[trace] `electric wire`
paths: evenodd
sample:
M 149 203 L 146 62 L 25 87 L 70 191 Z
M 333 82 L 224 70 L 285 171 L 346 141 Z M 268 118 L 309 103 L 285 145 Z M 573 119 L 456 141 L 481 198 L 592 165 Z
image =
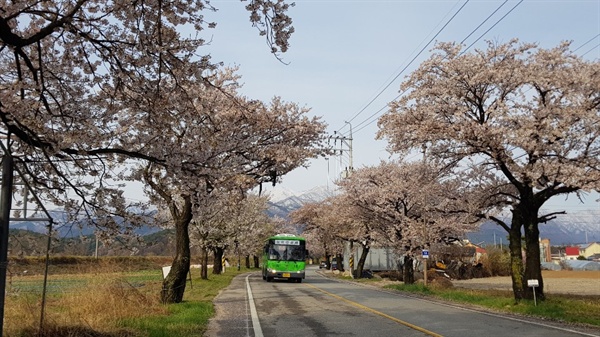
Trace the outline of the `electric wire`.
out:
M 406 69 L 423 51 L 432 41 L 454 18 L 462 9 L 466 5 L 468 1 L 463 4 L 463 5 L 435 36 L 431 39 L 427 45 L 410 61 L 408 65 L 403 68 L 401 72 L 392 79 L 392 81 L 385 86 L 368 104 L 350 119 L 349 122 L 351 122 L 363 112 L 369 106 L 403 73 Z M 460 43 L 462 44 L 471 36 L 508 2 L 508 0 L 505 0 L 502 4 L 497 7 L 494 11 L 465 37 Z M 386 105 L 375 112 L 368 117 L 360 123 L 355 126 L 359 127 L 366 123 L 365 127 L 375 121 L 369 121 L 374 117 L 378 115 L 381 111 L 387 107 L 387 103 Z M 398 99 L 404 92 L 396 96 L 393 100 Z M 341 131 L 345 126 L 344 124 L 337 132 Z M 361 128 L 357 130 L 358 132 L 364 128 Z
M 336 132 L 340 132 L 346 124 L 348 124 L 362 113 L 394 82 L 417 58 L 434 40 L 463 9 L 469 1 L 467 0 L 429 41 L 411 60 L 375 97 L 364 107 L 348 121 Z M 354 127 L 355 133 L 362 130 L 377 120 L 380 113 L 389 105 L 386 104 Z M 462 44 L 493 16 L 509 1 L 506 0 L 500 5 L 490 14 L 460 42 Z M 392 101 L 396 100 L 404 94 L 407 90 L 402 90 Z M 492 26 L 493 27 L 506 16 L 505 14 L 497 23 Z M 477 42 L 481 37 L 481 36 L 476 40 Z M 347 134 L 340 133 L 345 136 Z M 511 11 L 514 10 L 515 6 Z
M 466 48 L 463 51 L 460 55 L 464 54 L 469 49 L 502 21 L 520 5 L 525 0 L 521 0 L 507 12 L 482 34 Z M 373 123 L 377 118 L 370 120 L 378 115 L 389 105 L 387 104 L 355 126 L 354 133 L 360 132 L 362 130 L 367 126 Z M 386 85 L 382 91 L 378 93 L 376 97 L 372 100 L 349 121 L 353 120 L 366 110 L 374 101 L 377 98 L 397 79 L 408 66 L 408 64 L 402 71 L 395 76 L 391 82 Z M 460 42 L 463 43 L 471 36 L 497 12 L 506 4 L 508 0 L 506 0 L 495 10 L 465 38 Z M 574 52 L 588 44 L 600 35 L 598 34 L 573 51 Z M 585 55 L 596 49 L 600 44 L 597 44 L 581 56 Z M 394 98 L 394 102 L 396 100 L 404 94 L 406 89 Z M 419 53 L 416 57 L 411 60 L 411 64 L 427 46 L 427 44 Z M 463 172 L 469 170 L 469 166 L 459 171 Z M 464 3 L 463 6 L 455 15 L 464 7 Z M 455 17 L 453 16 L 450 20 L 451 20 Z
M 416 55 L 409 62 L 398 74 L 394 76 L 390 82 L 381 89 L 377 95 L 364 107 L 349 120 L 348 123 L 351 122 L 363 112 L 381 95 L 393 84 L 396 80 L 422 53 L 431 43 L 448 25 L 462 10 L 470 0 L 467 0 L 442 27 Z M 345 126 L 344 124 L 337 132 L 341 131 Z
M 582 57 L 586 55 L 594 50 L 600 46 L 600 43 L 599 43 L 583 54 L 580 56 Z
M 460 43 L 461 45 L 478 30 L 493 16 L 495 15 L 495 13 L 499 11 L 508 1 L 509 0 L 505 0 L 502 4 L 495 9 L 492 13 L 488 15 L 488 17 L 484 20 L 465 37 Z
M 492 29 L 496 26 L 521 4 L 525 0 L 521 0 L 500 18 L 489 28 L 467 47 L 463 51 L 461 55 L 469 49 L 482 38 Z M 377 116 L 389 105 L 387 104 L 381 108 L 360 123 L 356 125 L 355 129 L 353 130 L 354 134 L 359 132 L 377 120 Z M 469 33 L 461 42 L 462 44 L 472 35 L 496 13 L 506 4 L 508 0 L 505 0 L 502 4 L 497 7 L 486 19 Z M 401 91 L 392 101 L 394 101 L 401 97 L 406 91 L 406 90 Z M 394 78 L 395 80 L 399 75 Z
M 400 70 L 402 66 L 399 66 L 384 82 L 375 92 L 377 92 L 376 96 L 373 98 L 360 110 L 351 118 L 347 121 L 345 121 L 345 124 L 334 133 L 340 132 L 347 125 L 348 125 L 357 117 L 363 112 L 387 89 L 391 83 L 387 84 L 394 75 L 396 73 Z M 449 16 L 460 2 L 460 0 L 456 2 L 456 3 L 444 17 L 442 20 Z M 426 37 L 413 52 L 409 56 L 403 63 L 404 63 L 417 51 L 418 47 L 424 44 L 426 40 Z M 443 21 L 440 21 L 436 27 L 436 28 L 440 26 Z M 430 36 L 434 31 L 433 29 L 427 36 Z M 392 83 L 395 80 L 391 80 Z
M 478 38 L 473 42 L 466 48 L 464 49 L 460 55 L 462 55 L 468 50 L 477 42 L 490 31 L 498 24 L 503 20 L 515 9 L 525 0 L 521 0 L 514 6 L 489 28 Z
M 600 36 L 600 33 L 598 34 L 587 41 L 577 48 L 572 51 L 574 53 L 581 49 L 581 48 L 585 46 L 589 43 L 593 41 L 595 39 Z

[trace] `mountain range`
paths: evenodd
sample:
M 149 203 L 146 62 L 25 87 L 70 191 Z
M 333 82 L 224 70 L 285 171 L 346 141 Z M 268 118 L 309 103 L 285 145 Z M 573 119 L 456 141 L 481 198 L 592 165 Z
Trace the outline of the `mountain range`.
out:
M 50 210 L 48 212 L 51 218 L 54 219 L 54 224 L 52 229 L 58 237 L 66 238 L 70 237 L 87 236 L 94 234 L 95 228 L 91 225 L 84 222 L 80 224 L 75 224 L 67 222 L 65 212 L 60 210 Z M 10 225 L 10 229 L 23 230 L 44 234 L 48 233 L 48 228 L 49 222 L 40 220 L 36 221 L 26 220 L 19 220 L 11 219 Z M 135 234 L 142 236 L 152 234 L 160 231 L 164 229 L 151 226 L 143 226 L 136 229 Z M 32 218 L 43 218 L 33 214 Z
M 600 242 L 600 210 L 591 209 L 572 212 L 559 216 L 545 224 L 540 224 L 540 237 L 549 239 L 552 246 L 559 246 L 581 244 L 592 242 Z M 306 203 L 319 202 L 335 194 L 335 191 L 326 187 L 317 187 L 300 193 L 276 187 L 264 193 L 270 197 L 268 213 L 271 217 L 278 217 L 287 219 L 289 213 L 301 207 Z M 485 246 L 490 244 L 503 245 L 508 244 L 507 233 L 499 226 L 492 222 L 486 222 L 480 226 L 479 230 L 465 235 L 471 242 Z M 30 231 L 40 233 L 48 233 L 47 222 L 39 221 L 11 221 L 10 228 Z M 60 237 L 69 237 L 84 236 L 93 234 L 93 228 L 88 226 L 79 227 L 74 225 L 68 226 L 54 227 Z M 156 233 L 162 229 L 150 226 L 137 229 L 136 233 L 141 236 Z M 60 211 L 51 211 L 51 216 L 55 219 L 63 219 L 64 213 Z
M 582 244 L 593 242 L 600 242 L 600 209 L 577 210 L 564 215 L 558 215 L 556 219 L 539 225 L 540 233 L 540 238 L 549 239 L 552 246 L 560 246 Z M 332 190 L 324 187 L 318 187 L 299 193 L 277 187 L 268 193 L 270 200 L 270 206 L 268 210 L 269 215 L 284 218 L 292 211 L 300 208 L 303 204 L 311 202 L 319 202 L 336 193 Z M 508 244 L 507 232 L 494 222 L 489 221 L 482 224 L 477 232 L 467 233 L 467 239 L 476 244 L 485 245 L 495 244 L 497 245 Z M 504 221 L 510 221 L 506 217 Z
M 318 202 L 322 201 L 336 193 L 333 190 L 320 186 L 309 190 L 298 193 L 287 189 L 277 187 L 270 191 L 266 192 L 270 199 L 267 213 L 272 217 L 278 217 L 287 219 L 289 213 L 297 209 L 301 208 L 304 204 Z

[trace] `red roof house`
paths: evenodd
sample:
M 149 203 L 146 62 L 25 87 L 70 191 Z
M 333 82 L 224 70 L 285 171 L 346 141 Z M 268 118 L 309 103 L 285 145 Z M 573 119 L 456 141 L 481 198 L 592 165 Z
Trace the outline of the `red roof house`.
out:
M 580 255 L 579 248 L 580 247 L 566 247 L 565 250 L 565 259 L 574 260 Z

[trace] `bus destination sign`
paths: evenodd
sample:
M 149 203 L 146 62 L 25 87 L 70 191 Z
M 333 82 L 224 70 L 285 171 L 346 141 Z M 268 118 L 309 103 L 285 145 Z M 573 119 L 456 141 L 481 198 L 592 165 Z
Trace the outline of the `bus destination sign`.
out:
M 275 240 L 275 244 L 280 245 L 300 245 L 300 241 L 294 240 Z

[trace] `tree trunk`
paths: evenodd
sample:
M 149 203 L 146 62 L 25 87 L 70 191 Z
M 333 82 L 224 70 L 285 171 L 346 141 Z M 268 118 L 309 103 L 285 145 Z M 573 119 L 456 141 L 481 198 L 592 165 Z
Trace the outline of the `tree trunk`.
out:
M 515 212 L 513 212 L 513 219 L 509 233 L 509 248 L 510 254 L 511 274 L 513 291 L 514 297 L 517 302 L 524 298 L 525 295 L 523 285 L 523 269 L 522 250 L 520 225 L 515 220 Z
M 202 248 L 201 276 L 201 279 L 206 280 L 208 280 L 208 249 L 206 248 Z
M 191 221 L 191 205 L 187 200 L 179 217 L 175 219 L 176 239 L 175 250 L 176 248 L 176 254 L 169 273 L 163 282 L 161 294 L 161 299 L 162 303 L 180 303 L 183 299 L 188 275 L 190 268 L 190 242 L 188 228 Z
M 410 255 L 405 255 L 404 257 L 403 272 L 403 280 L 404 284 L 414 284 L 415 282 L 413 263 L 413 259 Z
M 358 262 L 356 268 L 356 277 L 358 278 L 362 278 L 362 275 L 364 267 L 365 261 L 366 263 L 366 258 L 369 252 L 370 248 L 369 246 L 362 246 L 363 248 Z
M 259 257 L 255 255 L 253 256 L 254 262 L 254 267 L 258 269 L 259 267 L 260 269 Z
M 517 302 L 523 299 L 533 299 L 533 289 L 528 286 L 527 281 L 531 279 L 538 280 L 539 287 L 536 287 L 536 298 L 543 300 L 545 297 L 543 290 L 543 281 L 541 273 L 541 267 L 539 243 L 539 236 L 538 217 L 539 207 L 534 204 L 531 197 L 522 197 L 522 201 L 513 210 L 513 217 L 509 234 L 509 244 L 511 255 L 511 269 L 514 295 Z M 522 241 L 521 228 L 524 229 L 525 260 L 523 263 L 522 247 Z
M 245 258 L 245 267 L 248 269 L 250 269 L 250 255 L 246 255 Z
M 335 260 L 336 258 L 337 267 L 340 272 L 342 272 L 344 271 L 343 264 L 343 256 L 340 254 L 336 254 Z
M 213 270 L 212 274 L 222 274 L 224 271 L 224 266 L 222 262 L 223 261 L 222 259 L 224 255 L 224 250 L 226 250 L 222 247 L 216 247 L 214 248 L 213 249 L 214 259 Z
M 533 293 L 535 290 L 535 296 L 537 300 L 544 300 L 545 298 L 541 268 L 541 263 L 539 243 L 539 228 L 537 223 L 525 224 L 525 242 L 526 248 L 525 271 L 524 284 L 525 294 L 525 298 L 530 299 L 535 298 Z M 531 280 L 538 280 L 539 286 L 534 288 L 527 285 L 527 280 Z

